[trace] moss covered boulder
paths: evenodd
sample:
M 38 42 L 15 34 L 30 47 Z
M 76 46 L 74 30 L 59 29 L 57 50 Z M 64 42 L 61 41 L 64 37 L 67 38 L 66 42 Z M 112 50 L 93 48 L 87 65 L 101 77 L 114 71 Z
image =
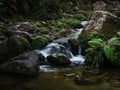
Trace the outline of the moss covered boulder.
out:
M 82 51 L 84 52 L 87 47 L 88 49 L 88 45 L 87 43 L 90 38 L 90 33 L 93 31 L 99 32 L 99 35 L 100 33 L 102 39 L 105 40 L 107 40 L 111 38 L 116 35 L 116 34 L 120 29 L 120 18 L 114 15 L 109 12 L 105 11 L 94 11 L 92 14 L 92 16 L 90 20 L 84 28 L 82 32 L 79 36 L 79 38 L 78 38 L 82 46 Z
M 70 64 L 71 62 L 69 58 L 63 54 L 56 54 L 58 53 L 47 56 L 47 61 L 51 64 L 57 66 L 65 66 Z
M 14 73 L 28 75 L 34 75 L 38 73 L 39 73 L 39 63 L 40 61 L 44 61 L 46 59 L 42 57 L 45 57 L 41 54 L 36 53 L 38 52 L 32 51 L 31 52 L 25 53 L 16 57 L 15 57 L 11 59 L 8 60 L 10 61 L 1 65 L 0 66 L 0 70 L 1 72 L 10 73 Z
M 34 38 L 31 44 L 33 50 L 34 49 L 40 49 L 44 47 L 46 46 L 44 45 L 47 45 L 51 40 L 48 38 L 42 36 L 38 36 Z
M 18 35 L 14 35 L 12 36 L 6 40 L 1 43 L 0 46 L 0 63 L 6 62 L 7 60 L 8 59 L 9 59 L 20 54 L 28 51 L 31 50 L 31 46 L 28 40 L 25 38 Z

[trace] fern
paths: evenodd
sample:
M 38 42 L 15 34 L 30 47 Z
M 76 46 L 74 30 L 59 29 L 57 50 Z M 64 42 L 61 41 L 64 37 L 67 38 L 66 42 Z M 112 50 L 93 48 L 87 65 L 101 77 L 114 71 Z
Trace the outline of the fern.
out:
M 111 59 L 109 60 L 114 61 L 116 59 L 115 52 L 114 54 L 115 48 L 113 47 L 108 46 L 110 45 L 105 45 L 103 49 L 106 57 L 108 58 L 106 59 Z
M 114 37 L 108 40 L 108 45 L 112 45 L 110 46 L 116 45 L 120 45 L 120 38 Z
M 103 40 L 99 38 L 100 39 L 93 39 L 89 41 L 88 42 L 89 45 L 93 48 L 102 44 L 103 42 Z
M 91 52 L 95 49 L 91 48 L 89 48 L 85 50 L 87 53 Z

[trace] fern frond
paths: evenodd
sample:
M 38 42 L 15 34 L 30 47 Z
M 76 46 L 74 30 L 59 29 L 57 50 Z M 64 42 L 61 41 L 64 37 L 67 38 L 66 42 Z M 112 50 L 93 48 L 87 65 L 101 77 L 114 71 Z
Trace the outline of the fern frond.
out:
M 91 48 L 89 48 L 85 50 L 87 53 L 91 52 L 95 49 Z
M 93 39 L 89 41 L 88 40 L 88 44 L 92 47 L 95 47 L 102 44 L 103 42 L 103 40 L 99 38 L 100 39 Z
M 108 40 L 108 45 L 120 45 L 120 38 L 114 37 Z
M 107 59 L 111 59 L 109 60 L 114 61 L 116 58 L 114 51 L 115 51 L 115 48 L 109 46 L 109 45 L 105 45 L 107 46 L 104 46 L 103 51 L 104 49 L 105 57 L 106 55 Z

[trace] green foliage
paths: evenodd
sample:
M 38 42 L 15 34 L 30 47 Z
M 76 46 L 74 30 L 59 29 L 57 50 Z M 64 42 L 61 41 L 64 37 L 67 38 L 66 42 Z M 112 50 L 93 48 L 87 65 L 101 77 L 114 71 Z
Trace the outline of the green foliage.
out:
M 62 29 L 65 28 L 79 28 L 83 27 L 80 20 L 68 18 L 62 18 L 62 19 L 58 21 L 55 25 L 57 27 Z
M 99 33 L 95 31 L 93 32 L 91 32 L 90 36 L 91 38 L 92 39 L 88 41 L 88 45 L 91 46 L 87 49 L 86 50 L 87 55 L 86 56 L 86 62 L 91 63 L 91 66 L 97 68 L 102 64 L 103 60 L 103 51 L 101 50 L 102 48 L 102 44 L 104 41 L 100 38 L 98 38 L 97 34 Z
M 93 39 L 89 41 L 88 42 L 89 45 L 93 48 L 94 48 L 102 44 L 103 42 L 103 40 L 99 38 L 100 39 Z
M 28 40 L 24 38 L 20 38 L 19 42 L 17 44 L 20 51 L 21 52 L 26 52 L 30 50 L 31 50 L 31 46 Z
M 74 19 L 78 19 L 78 20 L 82 21 L 86 19 L 86 16 L 82 14 L 78 14 L 73 16 Z
M 97 31 L 94 31 L 90 33 L 90 39 L 99 38 L 99 35 Z
M 47 38 L 40 36 L 35 38 L 34 39 L 31 44 L 32 48 L 32 49 L 36 49 L 43 48 L 49 41 Z
M 31 0 L 0 0 L 0 10 L 3 12 L 0 12 L 0 13 L 4 13 L 4 16 L 7 12 L 8 14 L 12 13 L 13 16 L 13 12 L 14 13 L 18 14 L 17 13 L 21 14 L 28 15 L 30 14 L 35 15 L 41 18 L 46 18 L 52 13 L 57 13 L 58 15 L 60 8 L 60 0 L 33 0 L 35 1 Z
M 119 53 L 117 49 L 118 49 L 117 46 L 120 46 L 120 38 L 112 37 L 114 38 L 112 38 L 108 40 L 106 46 L 105 44 L 103 48 L 106 58 L 112 61 L 112 62 L 116 60 L 117 58 L 118 53 Z
M 116 59 L 115 52 L 115 48 L 113 47 L 111 47 L 107 45 L 105 45 L 103 49 L 106 57 L 108 57 L 106 58 L 112 61 L 114 61 Z
M 120 45 L 120 38 L 112 37 L 114 38 L 109 39 L 107 43 L 111 46 L 118 45 Z
M 108 40 L 109 41 L 104 41 L 100 38 L 99 37 L 97 32 L 92 32 L 90 36 L 91 38 L 88 42 L 89 47 L 90 48 L 86 49 L 86 54 L 87 52 L 86 57 L 86 62 L 90 64 L 92 64 L 90 65 L 97 68 L 100 67 L 103 62 L 105 62 L 106 59 L 107 61 L 108 62 L 112 62 L 110 63 L 119 62 L 119 60 L 120 56 L 119 58 L 120 53 L 119 55 L 120 45 L 120 38 L 118 37 L 114 37 Z
M 49 33 L 49 29 L 46 27 L 37 27 L 37 29 L 35 33 L 35 34 L 39 35 L 44 34 L 48 34 Z

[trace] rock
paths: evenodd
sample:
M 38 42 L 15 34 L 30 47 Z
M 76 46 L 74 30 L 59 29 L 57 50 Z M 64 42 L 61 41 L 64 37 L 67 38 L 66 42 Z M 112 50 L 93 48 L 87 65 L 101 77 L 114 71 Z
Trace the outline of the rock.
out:
M 44 61 L 45 60 L 41 54 L 36 54 L 38 53 L 34 51 L 30 51 L 32 52 L 25 53 L 16 57 L 15 57 L 11 59 L 8 60 L 10 61 L 4 64 L 0 65 L 0 70 L 1 72 L 14 73 L 28 75 L 34 75 L 38 73 L 39 73 L 39 63 L 40 61 Z
M 75 55 L 79 54 L 78 53 L 78 50 L 79 44 L 77 40 L 73 39 L 69 39 L 68 42 L 70 44 L 72 53 Z
M 117 37 L 120 37 L 120 32 L 117 32 Z
M 69 74 L 65 74 L 66 77 L 73 77 L 77 74 L 71 73 Z
M 93 10 L 105 10 L 106 3 L 102 1 L 96 1 L 93 5 Z
M 9 26 L 8 29 L 10 31 L 19 31 L 17 30 L 22 31 L 23 31 L 31 33 L 33 33 L 34 29 L 34 25 L 29 22 L 16 22 L 16 23 Z
M 51 64 L 57 66 L 65 66 L 70 64 L 71 62 L 69 58 L 63 54 L 58 54 L 57 53 L 47 56 L 47 61 Z
M 31 44 L 33 50 L 34 49 L 39 49 L 40 47 L 40 49 L 44 47 L 46 46 L 44 45 L 47 45 L 51 40 L 48 38 L 42 36 L 38 36 L 34 38 Z
M 6 32 L 7 32 L 5 23 L 1 22 L 0 23 L 0 40 L 3 41 L 4 40 L 6 36 Z
M 119 30 L 120 23 L 120 19 L 116 16 L 110 13 L 111 12 L 104 11 L 100 11 L 101 10 L 97 11 L 94 11 L 90 20 L 89 22 L 88 20 L 88 22 L 84 28 L 82 32 L 79 36 L 79 38 L 78 38 L 80 42 L 82 47 L 81 47 L 84 55 L 86 53 L 84 52 L 87 47 L 88 49 L 88 45 L 87 43 L 90 38 L 90 34 L 92 31 L 96 31 L 100 34 L 102 39 L 105 40 L 107 40 L 115 36 L 116 34 L 120 29 Z
M 90 20 L 85 27 L 84 30 L 88 30 L 86 31 L 91 30 L 100 30 L 104 27 L 103 26 L 105 23 L 106 22 L 111 19 L 118 19 L 117 16 L 116 16 L 109 12 L 105 11 L 94 11 Z
M 33 38 L 32 35 L 30 35 L 34 33 L 34 29 L 35 29 L 34 25 L 29 22 L 17 22 L 14 24 L 12 24 L 7 28 L 10 34 L 13 35 L 18 35 L 24 37 L 30 41 L 32 41 Z M 31 34 L 30 34 L 30 33 L 31 33 Z
M 0 63 L 6 62 L 7 60 L 8 59 L 9 59 L 20 54 L 24 52 L 26 52 L 32 49 L 31 48 L 29 41 L 25 38 L 21 37 L 17 35 L 14 35 L 12 36 L 0 44 Z
M 10 36 L 14 35 L 18 35 L 25 38 L 31 42 L 33 40 L 33 36 L 27 32 L 21 31 L 17 30 L 19 31 L 10 31 L 8 32 L 12 35 Z
M 76 85 L 93 85 L 102 83 L 102 82 L 101 78 L 96 78 L 98 77 L 95 78 L 85 77 L 83 80 L 82 76 L 77 75 L 74 80 Z
M 102 75 L 100 71 L 96 70 L 85 70 L 80 74 L 82 75 L 77 75 L 75 76 L 75 80 L 74 80 L 77 85 L 91 85 L 98 84 L 102 83 L 103 80 L 101 76 Z

